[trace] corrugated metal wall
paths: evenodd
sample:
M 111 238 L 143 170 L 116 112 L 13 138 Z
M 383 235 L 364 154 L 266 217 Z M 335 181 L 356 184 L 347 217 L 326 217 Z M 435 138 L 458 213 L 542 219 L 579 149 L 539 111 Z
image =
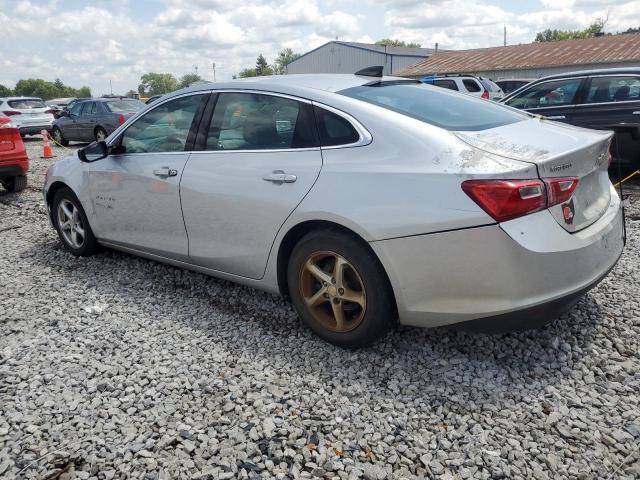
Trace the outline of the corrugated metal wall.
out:
M 586 64 L 555 67 L 530 69 L 524 70 L 512 70 L 490 71 L 474 72 L 474 74 L 487 77 L 494 80 L 507 79 L 535 79 L 550 75 L 585 70 L 611 68 L 636 67 L 640 67 L 640 62 L 614 62 L 603 64 Z
M 385 65 L 384 74 L 389 75 L 418 62 L 421 57 L 409 57 L 380 53 L 356 47 L 333 43 L 329 43 L 307 54 L 287 65 L 286 74 L 325 73 L 342 73 L 351 74 L 363 68 L 378 65 Z

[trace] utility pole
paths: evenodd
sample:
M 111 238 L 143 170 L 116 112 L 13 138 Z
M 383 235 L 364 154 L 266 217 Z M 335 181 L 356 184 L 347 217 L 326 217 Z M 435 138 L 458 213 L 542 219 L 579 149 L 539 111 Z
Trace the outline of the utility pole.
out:
M 506 24 L 504 24 L 503 27 L 503 31 L 504 41 L 503 46 L 507 46 L 507 35 Z
M 216 81 L 216 63 L 214 62 L 212 62 L 213 75 L 213 79 L 215 83 Z
M 196 65 L 194 65 L 194 69 L 196 76 L 198 73 L 198 66 Z
M 111 78 L 109 81 L 110 85 L 110 94 L 113 95 L 112 82 Z

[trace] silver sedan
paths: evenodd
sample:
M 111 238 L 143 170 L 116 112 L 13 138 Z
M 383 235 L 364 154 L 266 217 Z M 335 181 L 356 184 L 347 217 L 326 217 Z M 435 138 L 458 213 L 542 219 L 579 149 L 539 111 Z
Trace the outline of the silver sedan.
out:
M 358 347 L 374 340 L 397 323 L 426 327 L 456 324 L 465 328 L 494 331 L 530 328 L 551 321 L 602 279 L 617 262 L 625 243 L 621 203 L 607 176 L 611 134 L 559 124 L 496 104 L 405 79 L 356 75 L 291 75 L 194 86 L 174 93 L 152 103 L 108 137 L 51 166 L 47 173 L 44 194 L 52 222 L 65 248 L 74 255 L 91 255 L 103 246 L 289 296 L 303 322 L 322 338 L 341 346 Z

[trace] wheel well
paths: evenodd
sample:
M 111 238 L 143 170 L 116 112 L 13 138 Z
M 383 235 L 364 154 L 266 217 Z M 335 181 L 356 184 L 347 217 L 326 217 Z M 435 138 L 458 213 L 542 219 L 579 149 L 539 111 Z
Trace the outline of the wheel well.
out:
M 289 291 L 287 277 L 287 270 L 289 259 L 294 248 L 300 239 L 313 230 L 328 229 L 338 231 L 350 236 L 359 242 L 374 257 L 385 276 L 388 285 L 392 293 L 392 297 L 394 300 L 394 307 L 397 313 L 397 306 L 395 303 L 395 295 L 387 273 L 379 259 L 367 241 L 353 231 L 339 224 L 327 221 L 314 220 L 304 222 L 297 225 L 287 232 L 280 245 L 277 260 L 277 275 L 279 290 L 283 296 L 288 297 Z

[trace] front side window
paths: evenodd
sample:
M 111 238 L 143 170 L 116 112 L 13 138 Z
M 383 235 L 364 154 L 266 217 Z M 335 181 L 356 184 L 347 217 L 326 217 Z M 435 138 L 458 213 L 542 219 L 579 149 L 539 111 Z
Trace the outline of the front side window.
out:
M 312 147 L 318 145 L 310 105 L 295 100 L 272 95 L 249 93 L 220 93 L 211 120 L 205 150 L 268 150 Z
M 441 79 L 437 80 L 434 80 L 433 84 L 436 86 L 449 89 L 452 90 L 458 91 L 458 87 L 455 81 L 450 79 Z
M 70 115 L 75 116 L 79 116 L 84 103 L 75 103 L 70 109 L 69 111 Z
M 146 113 L 126 129 L 122 137 L 121 144 L 125 149 L 125 153 L 174 152 L 184 151 L 188 135 L 192 127 L 196 113 L 204 95 L 200 94 L 177 98 L 165 103 Z
M 591 84 L 584 103 L 598 103 L 640 100 L 640 77 L 634 77 L 605 76 L 603 77 L 596 77 L 592 79 Z
M 471 93 L 479 92 L 482 90 L 476 81 L 472 79 L 463 79 L 463 83 L 468 92 L 473 92 Z
M 512 107 L 523 109 L 541 108 L 557 106 L 571 105 L 574 99 L 582 80 L 583 79 L 567 79 L 545 82 L 534 85 L 507 101 L 506 104 Z
M 467 95 L 459 95 L 446 90 L 422 84 L 409 83 L 403 84 L 384 84 L 364 85 L 343 90 L 338 93 L 370 103 L 445 129 L 455 131 L 477 131 L 514 123 L 526 120 L 529 116 L 492 102 L 488 102 L 475 96 Z

